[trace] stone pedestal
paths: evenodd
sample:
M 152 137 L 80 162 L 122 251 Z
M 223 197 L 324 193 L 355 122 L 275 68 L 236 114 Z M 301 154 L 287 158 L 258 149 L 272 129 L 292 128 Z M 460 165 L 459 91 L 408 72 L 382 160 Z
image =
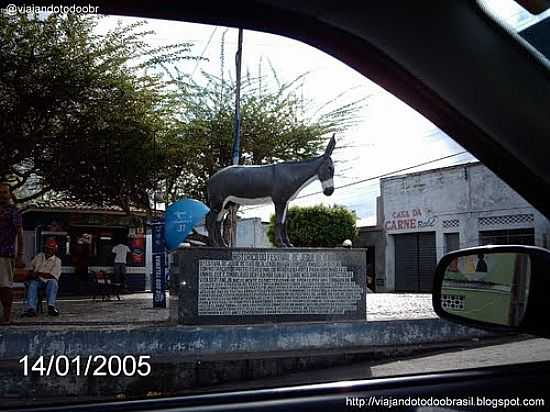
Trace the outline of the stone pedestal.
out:
M 366 320 L 366 249 L 319 248 L 260 249 L 256 248 L 187 248 L 173 252 L 170 284 L 171 306 L 171 317 L 179 323 L 191 325 L 222 324 L 241 324 L 275 322 Z

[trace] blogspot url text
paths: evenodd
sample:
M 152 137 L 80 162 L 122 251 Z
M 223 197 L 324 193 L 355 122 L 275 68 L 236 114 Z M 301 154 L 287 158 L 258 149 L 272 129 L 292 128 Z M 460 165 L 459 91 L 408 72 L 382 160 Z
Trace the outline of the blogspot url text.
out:
M 369 397 L 346 397 L 346 406 L 358 408 L 365 408 L 380 407 L 384 408 L 403 407 L 479 407 L 497 409 L 499 410 L 508 408 L 525 407 L 531 407 L 540 408 L 545 406 L 545 401 L 541 398 L 522 398 L 518 397 L 506 398 L 496 398 L 481 396 L 473 396 L 461 398 L 443 397 L 404 397 L 400 398 L 392 397 L 371 396 Z

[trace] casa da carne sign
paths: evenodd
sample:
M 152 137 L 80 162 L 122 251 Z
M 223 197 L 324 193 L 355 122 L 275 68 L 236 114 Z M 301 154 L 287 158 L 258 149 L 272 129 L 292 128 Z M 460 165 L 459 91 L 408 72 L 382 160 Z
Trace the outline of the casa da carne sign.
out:
M 384 227 L 386 231 L 409 230 L 414 230 L 428 228 L 435 226 L 438 217 L 423 215 L 422 210 L 418 208 L 414 208 L 410 210 L 405 210 L 395 211 L 391 214 L 391 218 L 384 222 Z

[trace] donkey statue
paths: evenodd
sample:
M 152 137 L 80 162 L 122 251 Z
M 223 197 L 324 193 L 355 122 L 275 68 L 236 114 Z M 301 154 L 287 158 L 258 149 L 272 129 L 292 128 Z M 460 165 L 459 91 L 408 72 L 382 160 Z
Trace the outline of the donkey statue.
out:
M 221 226 L 227 209 L 231 206 L 263 204 L 270 201 L 274 203 L 276 215 L 275 242 L 277 247 L 293 247 L 288 238 L 285 222 L 288 202 L 294 199 L 302 189 L 318 178 L 321 182 L 324 194 L 329 197 L 334 191 L 333 179 L 334 173 L 334 167 L 331 155 L 336 144 L 335 136 L 333 135 L 323 155 L 303 161 L 292 161 L 260 166 L 229 166 L 217 172 L 208 181 L 208 199 L 210 210 L 206 217 L 206 224 L 212 246 L 226 246 L 221 233 Z

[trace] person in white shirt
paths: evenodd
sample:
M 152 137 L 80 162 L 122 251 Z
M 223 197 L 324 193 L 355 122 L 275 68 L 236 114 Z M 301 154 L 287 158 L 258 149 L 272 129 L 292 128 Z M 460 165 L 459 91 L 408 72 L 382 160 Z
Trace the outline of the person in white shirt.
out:
M 127 285 L 126 268 L 128 255 L 130 254 L 130 249 L 125 243 L 121 242 L 112 248 L 112 252 L 115 256 L 114 258 L 113 273 L 113 277 L 112 282 L 113 286 L 120 288 L 127 289 Z M 118 300 L 120 298 L 117 293 Z
M 44 253 L 41 253 L 34 257 L 31 263 L 32 269 L 29 275 L 29 279 L 27 282 L 27 301 L 26 299 L 27 309 L 22 315 L 30 317 L 37 315 L 37 303 L 38 289 L 45 288 L 48 307 L 48 314 L 51 316 L 58 316 L 59 312 L 55 306 L 58 287 L 58 283 L 61 273 L 61 260 L 55 255 L 57 251 L 57 244 L 54 239 L 48 239 L 45 244 Z

